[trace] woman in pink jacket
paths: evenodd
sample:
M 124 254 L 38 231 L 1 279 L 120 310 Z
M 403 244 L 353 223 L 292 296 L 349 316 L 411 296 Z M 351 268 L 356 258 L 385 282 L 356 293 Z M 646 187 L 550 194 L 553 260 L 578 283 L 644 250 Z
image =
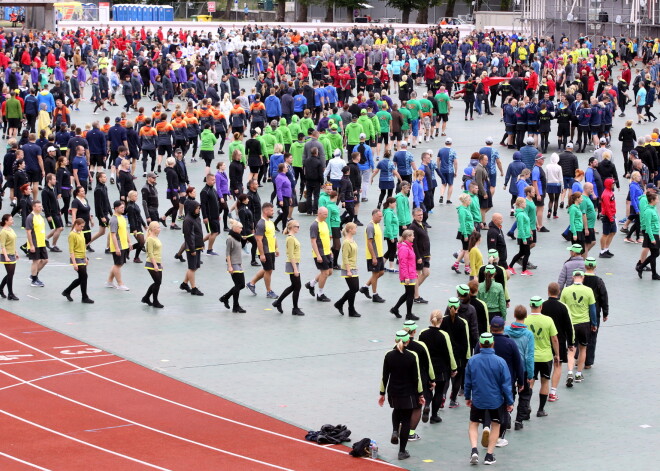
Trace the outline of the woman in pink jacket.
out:
M 399 273 L 400 282 L 404 285 L 405 290 L 404 294 L 400 297 L 395 306 L 390 309 L 390 312 L 400 319 L 399 307 L 405 302 L 407 311 L 406 320 L 418 320 L 419 318 L 412 314 L 412 309 L 414 297 L 414 292 L 417 278 L 416 263 L 416 256 L 413 248 L 414 232 L 411 230 L 405 230 L 402 234 L 401 239 L 398 245 Z

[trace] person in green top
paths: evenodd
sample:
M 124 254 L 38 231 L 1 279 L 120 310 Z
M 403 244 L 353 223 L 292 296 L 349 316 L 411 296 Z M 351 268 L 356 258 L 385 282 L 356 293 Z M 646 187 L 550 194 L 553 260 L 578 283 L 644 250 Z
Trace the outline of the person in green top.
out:
M 328 133 L 324 130 L 319 134 L 318 141 L 323 145 L 325 153 L 326 159 L 326 161 L 330 159 L 333 154 L 332 149 L 332 145 L 329 138 Z
M 300 121 L 300 132 L 301 132 L 307 136 L 309 131 L 307 130 L 311 129 L 315 129 L 315 126 L 313 121 L 311 118 L 311 112 L 308 108 L 304 112 L 303 118 Z
M 640 211 L 642 224 L 642 227 L 645 227 L 644 234 L 644 240 L 643 247 L 650 250 L 650 255 L 642 262 L 637 265 L 636 269 L 639 277 L 641 278 L 645 267 L 649 265 L 651 266 L 653 280 L 660 280 L 660 277 L 656 270 L 656 260 L 660 254 L 660 223 L 656 208 L 658 198 L 657 194 L 649 192 L 646 196 L 647 204 L 643 212 Z
M 583 253 L 584 259 L 588 257 L 589 250 L 596 244 L 595 227 L 597 215 L 592 199 L 592 195 L 594 194 L 593 184 L 588 182 L 583 184 L 584 192 L 580 206 L 580 209 L 584 215 L 586 220 L 586 226 L 584 230 L 585 237 L 584 254 Z
M 346 126 L 345 133 L 347 148 L 349 155 L 354 147 L 359 144 L 360 140 L 360 134 L 365 133 L 364 129 L 361 124 L 357 122 L 357 117 L 353 115 L 351 123 Z
M 570 231 L 572 235 L 572 241 L 580 245 L 584 248 L 585 244 L 584 231 L 584 222 L 586 218 L 581 208 L 582 200 L 583 200 L 581 192 L 578 191 L 571 194 L 569 198 L 569 205 L 568 209 L 569 217 Z
M 500 316 L 506 321 L 506 300 L 503 285 L 493 280 L 497 270 L 493 264 L 486 265 L 484 270 L 485 274 L 485 280 L 479 284 L 478 293 L 477 297 L 486 303 L 488 310 L 489 319 L 495 316 Z
M 361 125 L 364 133 L 368 141 L 375 138 L 375 132 L 371 118 L 368 115 L 366 109 L 362 109 L 361 114 L 357 121 L 357 123 Z
M 384 142 L 384 152 L 390 152 L 390 145 L 389 140 L 391 132 L 391 124 L 392 118 L 391 114 L 388 110 L 388 106 L 386 102 L 383 102 L 381 106 L 381 110 L 376 113 L 379 125 L 379 135 L 377 139 L 376 156 L 380 156 L 380 147 L 382 142 Z
M 319 199 L 319 207 L 326 207 L 328 210 L 328 217 L 327 222 L 330 229 L 332 242 L 332 251 L 334 264 L 333 268 L 337 269 L 341 244 L 341 232 L 340 228 L 341 224 L 340 210 L 337 204 L 338 195 L 337 192 L 332 190 L 332 186 L 330 183 L 324 191 L 328 193 L 321 192 L 321 195 L 327 195 L 327 201 L 324 201 L 325 205 L 321 206 L 321 199 Z
M 429 141 L 432 136 L 432 124 L 431 117 L 433 113 L 433 105 L 427 97 L 427 93 L 423 93 L 422 97 L 419 101 L 420 105 L 420 127 L 423 129 L 424 141 Z
M 534 335 L 534 379 L 530 380 L 529 384 L 530 388 L 529 397 L 531 398 L 532 391 L 535 382 L 540 374 L 541 386 L 539 393 L 539 407 L 537 413 L 537 417 L 544 417 L 549 415 L 543 410 L 550 391 L 550 381 L 552 370 L 553 362 L 556 368 L 560 366 L 559 355 L 558 331 L 552 318 L 541 313 L 543 303 L 543 299 L 539 296 L 535 296 L 530 299 L 530 314 L 524 321 L 528 328 Z M 518 417 L 516 421 L 522 420 L 522 417 Z
M 339 134 L 343 134 L 343 121 L 341 117 L 338 113 L 338 108 L 334 107 L 332 110 L 332 114 L 328 115 L 329 121 L 329 126 L 331 130 L 333 124 L 338 126 L 337 130 Z
M 399 106 L 399 111 L 403 118 L 403 123 L 402 121 L 401 129 L 404 140 L 407 138 L 408 131 L 410 130 L 410 124 L 412 120 L 412 114 L 407 107 L 407 101 L 402 101 L 400 108 Z
M 332 184 L 331 182 L 327 182 L 321 189 L 320 191 L 318 203 L 318 207 L 327 207 L 330 201 L 330 194 L 332 191 Z
M 383 237 L 387 244 L 387 250 L 384 255 L 384 257 L 389 263 L 389 267 L 384 268 L 386 271 L 392 273 L 398 273 L 395 263 L 397 252 L 397 243 L 399 231 L 399 222 L 396 210 L 397 208 L 397 200 L 393 197 L 388 197 L 386 200 L 383 212 L 383 225 L 384 223 Z
M 442 137 L 446 135 L 446 129 L 448 118 L 451 108 L 451 103 L 449 95 L 446 91 L 445 87 L 441 86 L 437 93 L 436 92 L 435 98 L 438 108 L 439 117 L 438 122 L 442 122 L 441 132 Z
M 371 142 L 370 141 L 372 153 L 375 157 L 374 160 L 378 160 L 378 156 L 375 151 L 377 146 L 379 135 L 380 137 L 380 125 L 379 120 L 376 114 L 378 112 L 378 108 L 375 106 L 368 109 L 368 116 L 371 121 L 373 130 L 373 134 Z
M 469 238 L 474 230 L 474 221 L 470 210 L 470 206 L 473 201 L 469 193 L 464 193 L 459 196 L 459 200 L 461 204 L 457 206 L 457 212 L 459 224 L 458 232 L 456 238 L 457 240 L 461 241 L 461 250 L 457 253 L 457 257 L 451 269 L 460 274 L 459 265 L 461 260 L 464 260 L 464 270 L 465 274 L 469 274 L 470 270 L 468 252 L 468 244 Z
M 417 148 L 416 147 L 418 137 L 419 127 L 419 122 L 421 107 L 419 100 L 417 100 L 417 95 L 415 91 L 411 92 L 411 98 L 407 102 L 406 108 L 409 110 L 411 115 L 412 133 L 411 143 L 413 148 Z
M 296 115 L 294 114 L 291 118 L 291 122 L 288 126 L 289 131 L 293 142 L 293 140 L 298 134 L 302 132 L 301 129 L 299 122 L 300 118 Z
M 509 273 L 515 275 L 516 273 L 514 267 L 516 262 L 520 259 L 522 259 L 522 275 L 533 275 L 527 269 L 528 262 L 531 250 L 532 239 L 531 238 L 530 219 L 526 211 L 526 207 L 528 203 L 526 199 L 518 196 L 515 203 L 515 215 L 517 226 L 517 238 L 519 247 L 519 251 L 510 262 L 509 267 Z
M 481 213 L 478 194 L 479 189 L 476 182 L 472 181 L 469 186 L 469 191 L 467 192 L 471 198 L 471 203 L 469 207 L 472 217 L 476 227 L 480 226 L 482 221 Z
M 292 135 L 289 128 L 287 124 L 286 118 L 280 118 L 279 125 L 275 131 L 278 142 L 284 144 L 284 149 L 285 153 L 289 153 L 292 142 Z
M 238 132 L 233 133 L 234 140 L 230 143 L 229 148 L 229 156 L 233 155 L 235 150 L 239 149 L 242 157 L 241 161 L 243 165 L 247 166 L 247 155 L 245 151 L 245 145 L 243 141 L 243 134 Z
M 398 220 L 399 230 L 399 236 L 411 224 L 412 218 L 409 199 L 410 187 L 410 183 L 405 181 L 402 182 L 400 192 L 395 196 L 396 206 L 396 212 Z
M 297 140 L 292 143 L 290 150 L 292 157 L 292 165 L 294 172 L 296 180 L 300 182 L 300 189 L 301 199 L 305 188 L 305 180 L 303 172 L 303 164 L 302 159 L 304 148 L 306 143 L 304 139 L 304 134 L 298 132 L 297 136 Z
M 211 163 L 214 157 L 214 147 L 217 141 L 216 137 L 211 129 L 211 125 L 208 123 L 204 125 L 204 129 L 200 136 L 201 141 L 200 152 L 200 157 L 205 161 L 204 179 L 210 170 Z
M 343 139 L 342 135 L 338 132 L 338 128 L 337 124 L 331 124 L 329 128 L 329 132 L 327 133 L 327 137 L 330 144 L 330 152 L 326 152 L 326 156 L 334 155 L 334 150 L 341 150 L 343 153 Z
M 574 329 L 576 346 L 578 350 L 578 364 L 575 378 L 573 378 L 573 368 L 575 364 L 575 359 L 574 355 L 568 355 L 568 375 L 566 385 L 568 387 L 572 387 L 573 382 L 581 382 L 583 378 L 582 375 L 586 360 L 587 346 L 589 342 L 590 332 L 596 332 L 598 323 L 595 298 L 593 291 L 590 287 L 583 285 L 584 277 L 584 271 L 576 269 L 573 273 L 573 284 L 563 289 L 559 300 L 567 307 Z
M 11 91 L 9 99 L 7 99 L 5 106 L 5 111 L 8 124 L 8 134 L 7 138 L 9 139 L 17 136 L 18 130 L 20 126 L 20 121 L 23 117 L 22 105 L 16 97 L 16 91 Z

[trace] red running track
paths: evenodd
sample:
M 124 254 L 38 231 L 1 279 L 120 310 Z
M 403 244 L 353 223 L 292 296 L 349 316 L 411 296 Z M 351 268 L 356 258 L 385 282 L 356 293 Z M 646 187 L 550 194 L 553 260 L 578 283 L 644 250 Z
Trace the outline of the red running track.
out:
M 345 446 L 321 446 L 305 441 L 303 430 L 140 366 L 0 309 L 0 470 L 105 471 L 160 470 L 185 471 L 250 470 L 334 471 L 349 470 L 361 471 L 401 469 L 382 461 L 351 458 Z

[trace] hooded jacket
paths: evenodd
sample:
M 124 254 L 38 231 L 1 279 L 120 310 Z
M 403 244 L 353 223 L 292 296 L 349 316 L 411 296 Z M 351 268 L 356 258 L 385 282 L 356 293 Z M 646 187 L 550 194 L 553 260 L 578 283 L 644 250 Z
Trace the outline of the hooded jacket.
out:
M 282 116 L 282 109 L 280 99 L 273 95 L 271 95 L 266 98 L 264 102 L 266 111 L 266 116 L 270 118 Z
M 550 159 L 550 163 L 546 166 L 545 170 L 546 176 L 546 180 L 547 184 L 563 184 L 563 174 L 561 166 L 558 165 L 559 159 L 559 155 L 556 153 L 552 153 Z
M 504 402 L 508 405 L 513 404 L 511 375 L 506 361 L 497 355 L 494 348 L 486 348 L 468 362 L 465 373 L 464 394 L 465 400 L 472 400 L 474 407 L 481 409 L 498 409 Z
M 515 184 L 517 181 L 518 176 L 526 166 L 522 161 L 520 152 L 516 151 L 513 155 L 513 161 L 508 166 L 505 178 L 505 186 L 509 186 L 509 191 L 510 194 L 514 195 L 518 194 L 517 186 Z M 512 184 L 510 186 L 509 185 L 510 180 Z
M 509 336 L 510 339 L 516 343 L 521 359 L 523 368 L 527 379 L 533 379 L 534 373 L 534 335 L 528 328 L 527 324 L 516 322 L 512 322 L 510 325 L 505 327 L 505 334 Z
M 298 139 L 298 135 L 301 131 L 301 129 L 299 123 L 300 118 L 296 115 L 291 116 L 291 122 L 288 126 L 289 131 L 292 139 L 292 141 Z
M 203 249 L 204 245 L 203 238 L 203 231 L 200 216 L 196 213 L 195 209 L 200 206 L 199 202 L 192 200 L 187 210 L 186 215 L 183 222 L 182 229 L 186 251 L 191 252 L 196 252 Z
M 598 171 L 603 181 L 609 179 L 613 179 L 613 184 L 615 184 L 617 188 L 620 188 L 618 174 L 615 164 L 611 160 L 603 159 L 598 166 Z
M 518 386 L 525 384 L 524 365 L 516 342 L 503 333 L 493 333 L 494 339 L 494 348 L 496 355 L 505 360 L 508 367 L 511 380 L 514 387 L 517 382 Z M 474 350 L 475 354 L 482 352 L 480 345 L 477 343 Z
M 412 242 L 408 241 L 404 241 L 397 244 L 398 249 L 399 269 L 399 276 L 401 283 L 407 279 L 411 281 L 411 282 L 417 279 L 416 260 Z
M 280 118 L 279 125 L 275 132 L 276 137 L 278 141 L 283 144 L 292 144 L 292 135 L 289 128 L 288 129 L 287 123 L 285 118 Z M 297 140 L 297 134 L 296 137 Z
M 614 182 L 612 178 L 607 178 L 604 182 L 604 188 L 603 192 L 601 196 L 601 212 L 602 216 L 607 218 L 611 222 L 615 222 L 616 208 L 615 197 L 613 191 Z
M 565 262 L 559 275 L 558 282 L 560 289 L 567 287 L 573 284 L 573 279 L 572 275 L 573 271 L 578 270 L 585 270 L 584 262 L 584 258 L 579 255 L 570 258 Z

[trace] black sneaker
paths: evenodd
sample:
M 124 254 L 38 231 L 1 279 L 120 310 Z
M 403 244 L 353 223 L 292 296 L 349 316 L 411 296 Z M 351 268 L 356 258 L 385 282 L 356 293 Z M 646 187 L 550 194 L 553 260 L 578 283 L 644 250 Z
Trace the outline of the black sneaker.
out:
M 369 288 L 367 287 L 361 287 L 359 290 L 359 292 L 365 295 L 368 299 L 372 299 L 372 297 L 370 293 L 369 292 Z
M 547 417 L 548 415 L 548 413 L 544 410 L 538 410 L 536 416 L 539 417 Z
M 399 435 L 398 431 L 393 431 L 391 437 L 391 444 L 396 445 L 399 443 Z
M 420 297 L 414 299 L 414 303 L 419 304 L 428 304 L 428 301 L 426 300 L 420 296 Z
M 486 454 L 485 458 L 484 459 L 484 465 L 492 465 L 496 463 L 496 460 L 493 454 Z
M 331 302 L 331 298 L 330 300 L 325 294 L 322 294 L 316 297 L 317 301 L 322 302 Z
M 545 226 L 542 226 L 539 230 L 539 232 L 543 232 L 545 233 L 550 232 Z
M 404 460 L 410 457 L 410 455 L 407 451 L 403 451 L 398 453 L 398 460 Z
M 422 417 L 422 421 L 423 423 L 427 423 L 429 421 L 430 407 L 426 406 L 423 409 Z
M 440 423 L 442 422 L 442 418 L 440 416 L 436 415 L 432 415 L 430 418 L 430 422 L 431 424 Z
M 469 463 L 472 465 L 477 465 L 479 462 L 479 456 L 478 454 L 474 449 L 471 453 L 470 459 Z
M 191 295 L 200 296 L 204 296 L 204 292 L 203 294 L 199 289 L 195 287 L 196 288 L 192 288 L 190 292 Z
M 515 422 L 514 429 L 514 430 L 518 431 L 523 429 L 524 427 L 522 422 Z
M 599 254 L 599 258 L 609 258 L 613 257 L 613 254 L 612 254 L 607 251 Z
M 305 315 L 303 311 L 298 308 L 293 308 L 292 313 L 292 315 L 297 316 L 303 316 Z
M 402 317 L 397 308 L 392 307 L 389 312 L 393 314 L 396 318 L 400 318 Z
M 451 205 L 453 204 L 451 200 L 448 199 L 446 202 L 447 205 Z
M 439 203 L 442 204 L 444 199 L 444 198 L 442 195 L 439 199 Z
M 384 299 L 377 294 L 374 294 L 372 298 L 372 302 L 377 303 L 384 303 L 386 302 L 385 299 Z
M 419 320 L 419 317 L 413 314 L 408 314 L 410 315 L 406 315 L 406 320 L 412 320 L 416 321 Z
M 315 296 L 315 287 L 310 284 L 312 283 L 308 282 L 305 285 L 305 286 L 309 291 L 312 296 Z
M 232 310 L 233 313 L 246 313 L 247 311 L 239 305 L 235 307 Z
M 180 289 L 185 291 L 187 292 L 191 292 L 191 290 L 188 284 L 182 282 L 180 285 Z

